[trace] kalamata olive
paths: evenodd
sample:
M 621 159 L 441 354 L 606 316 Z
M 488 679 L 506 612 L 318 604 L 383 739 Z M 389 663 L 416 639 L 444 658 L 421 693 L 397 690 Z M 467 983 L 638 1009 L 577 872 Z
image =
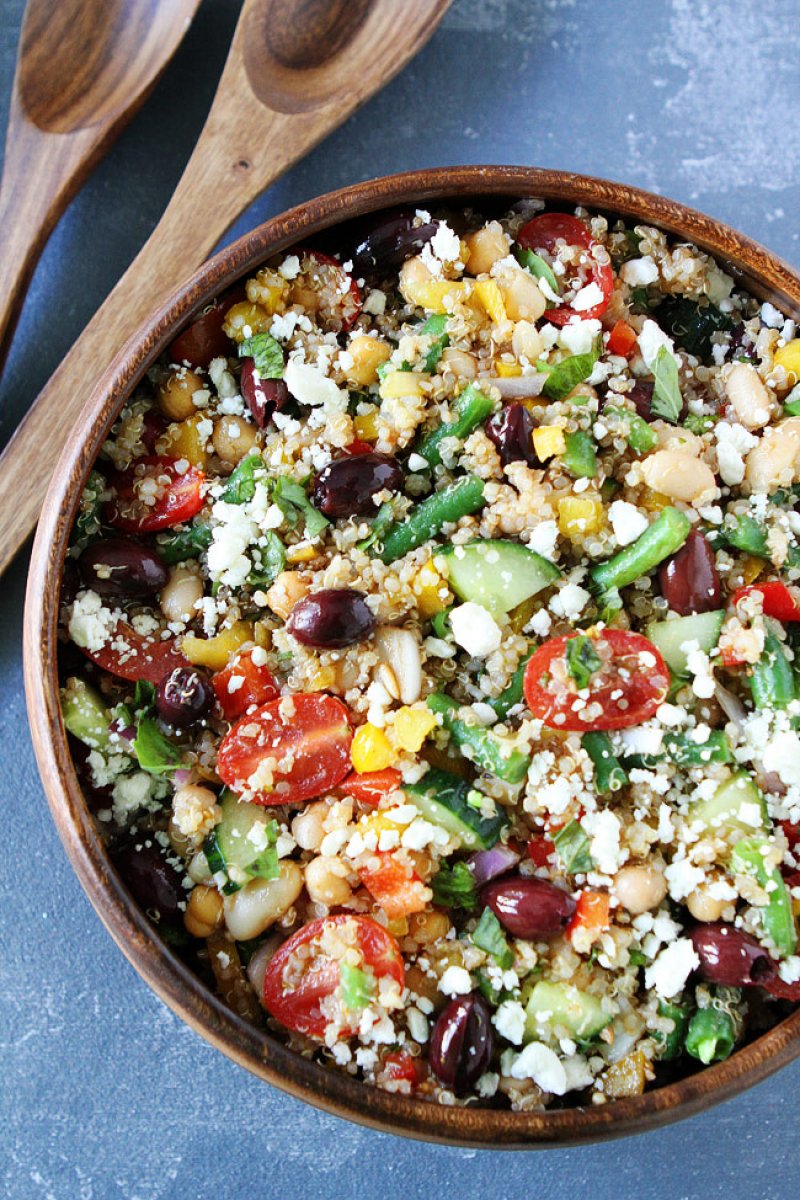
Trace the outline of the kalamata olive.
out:
M 257 428 L 265 429 L 274 413 L 283 409 L 291 397 L 286 383 L 281 379 L 262 379 L 256 374 L 254 358 L 246 357 L 243 361 L 240 379 L 240 391 L 249 408 Z
M 539 461 L 533 449 L 532 434 L 535 427 L 533 419 L 527 408 L 519 403 L 509 403 L 492 416 L 486 424 L 486 433 L 497 449 L 503 466 L 516 461 L 523 461 L 532 467 L 538 465 Z
M 713 549 L 703 534 L 693 530 L 680 550 L 659 568 L 659 582 L 662 594 L 671 609 L 682 616 L 716 610 L 722 607 L 722 590 Z
M 231 343 L 222 328 L 228 310 L 233 304 L 246 300 L 246 294 L 243 288 L 236 288 L 214 301 L 185 329 L 174 339 L 169 348 L 169 356 L 171 363 L 186 364 L 193 368 L 206 368 L 213 358 L 228 355 L 231 350 Z
M 303 644 L 320 648 L 338 648 L 354 644 L 371 636 L 375 625 L 375 619 L 362 594 L 350 588 L 323 589 L 309 595 L 294 605 L 286 624 L 287 630 Z
M 187 893 L 182 887 L 180 876 L 165 858 L 162 848 L 153 840 L 147 846 L 145 836 L 135 842 L 128 843 L 114 853 L 113 859 L 120 874 L 138 903 L 150 914 L 157 914 L 161 917 L 176 917 L 180 915 L 179 903 L 185 901 Z
M 374 279 L 398 268 L 408 258 L 416 254 L 433 238 L 439 227 L 439 222 L 430 222 L 413 227 L 415 213 L 411 210 L 398 209 L 386 214 L 381 214 L 369 230 L 362 235 L 352 256 L 354 277 L 364 276 Z
M 156 691 L 156 706 L 161 717 L 170 724 L 179 728 L 191 726 L 208 715 L 213 704 L 214 694 L 208 678 L 201 672 L 196 669 L 187 667 L 176 667 L 159 682 Z
M 144 415 L 140 439 L 147 453 L 151 455 L 156 454 L 156 444 L 165 432 L 168 423 L 161 413 L 154 409 L 149 409 Z
M 401 488 L 403 481 L 403 471 L 394 458 L 377 452 L 371 452 L 338 459 L 327 464 L 316 476 L 313 495 L 315 505 L 326 516 L 334 519 L 357 514 L 375 514 L 376 508 L 371 497 L 384 490 L 396 491 Z
M 576 905 L 572 897 L 564 890 L 540 878 L 520 876 L 500 879 L 487 885 L 481 892 L 482 902 L 490 907 L 505 928 L 514 936 L 526 939 L 551 936 L 562 930 L 568 923 L 574 913 Z
M 654 389 L 654 383 L 645 381 L 640 381 L 635 383 L 632 389 L 627 392 L 627 398 L 633 402 L 637 413 L 641 418 L 647 421 L 653 420 L 653 415 L 651 411 L 651 406 Z
M 691 939 L 701 964 L 700 971 L 704 979 L 713 983 L 733 987 L 766 982 L 776 973 L 773 961 L 765 949 L 752 937 L 730 924 L 717 922 L 699 924 L 690 932 Z
M 494 1040 L 489 1008 L 483 996 L 477 993 L 456 997 L 443 1009 L 435 1023 L 430 1039 L 430 1066 L 440 1082 L 457 1093 L 468 1092 L 486 1071 L 492 1059 Z
M 125 538 L 110 537 L 93 542 L 84 549 L 78 561 L 81 577 L 86 586 L 102 596 L 117 597 L 144 597 L 153 595 L 162 589 L 169 578 L 167 568 L 157 554 L 148 547 Z

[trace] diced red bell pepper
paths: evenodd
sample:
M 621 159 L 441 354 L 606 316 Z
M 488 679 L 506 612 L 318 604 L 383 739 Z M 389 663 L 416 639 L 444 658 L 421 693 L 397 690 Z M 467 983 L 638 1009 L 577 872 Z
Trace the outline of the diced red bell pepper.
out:
M 418 875 L 392 853 L 379 853 L 359 873 L 361 881 L 390 919 L 400 918 L 424 910 L 430 897 L 430 892 Z
M 575 912 L 567 927 L 567 935 L 571 938 L 579 930 L 588 934 L 593 942 L 610 926 L 610 899 L 607 893 L 586 889 L 579 895 Z
M 735 590 L 732 604 L 737 605 L 745 596 L 759 591 L 763 597 L 763 614 L 783 622 L 793 622 L 800 621 L 800 589 L 788 586 L 780 580 L 773 580 L 748 585 Z
M 549 865 L 556 853 L 554 843 L 547 837 L 543 835 L 530 839 L 527 844 L 527 852 L 529 857 L 536 867 L 543 868 Z
M 254 663 L 251 650 L 240 654 L 223 669 L 215 673 L 211 680 L 217 701 L 226 719 L 233 721 L 239 718 L 251 705 L 260 706 L 280 696 L 280 690 L 272 674 L 266 666 Z M 231 691 L 231 680 L 235 685 Z
M 613 355 L 630 358 L 636 350 L 638 337 L 636 332 L 626 321 L 618 320 L 611 331 L 608 343 L 608 351 Z

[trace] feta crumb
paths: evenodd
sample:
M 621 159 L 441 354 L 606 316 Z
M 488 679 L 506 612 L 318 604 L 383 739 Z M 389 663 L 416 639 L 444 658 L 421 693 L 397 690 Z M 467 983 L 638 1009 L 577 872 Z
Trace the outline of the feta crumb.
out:
M 500 648 L 502 637 L 501 630 L 489 612 L 479 604 L 470 601 L 451 609 L 450 622 L 455 641 L 473 657 L 484 658 Z
M 572 321 L 561 329 L 559 339 L 562 346 L 573 354 L 583 354 L 591 351 L 595 339 L 601 331 L 601 324 L 599 320 L 593 318 L 585 320 Z
M 652 369 L 659 351 L 663 346 L 672 354 L 674 354 L 674 343 L 652 319 L 646 319 L 638 337 L 639 351 L 648 369 Z
M 500 1004 L 492 1019 L 499 1034 L 515 1045 L 521 1045 L 524 1038 L 526 1015 L 523 1006 L 517 1001 L 508 1000 Z
M 645 984 L 647 988 L 653 988 L 661 998 L 669 999 L 677 995 L 683 988 L 691 972 L 700 966 L 700 961 L 690 938 L 678 938 L 660 952 L 652 963 L 645 969 Z
M 323 406 L 328 410 L 345 411 L 348 401 L 348 395 L 331 379 L 324 375 L 318 367 L 307 363 L 302 363 L 296 358 L 290 358 L 284 371 L 284 380 L 288 389 L 300 404 L 311 406 Z
M 648 518 L 632 504 L 621 500 L 615 500 L 609 508 L 609 516 L 615 538 L 620 546 L 627 546 L 636 540 L 648 527 Z
M 563 1095 L 567 1090 L 567 1075 L 563 1065 L 553 1050 L 539 1042 L 530 1042 L 511 1064 L 510 1074 L 513 1078 L 522 1079 L 531 1078 L 543 1091 L 556 1095 Z
M 629 287 L 644 287 L 657 281 L 659 276 L 658 268 L 650 254 L 642 257 L 628 260 L 620 269 L 620 276 Z
M 582 287 L 575 295 L 572 300 L 571 305 L 574 311 L 583 312 L 595 307 L 603 302 L 604 296 L 600 287 L 594 280 L 592 282 Z
M 530 549 L 550 560 L 554 560 L 559 533 L 557 522 L 553 520 L 545 520 L 537 523 L 528 539 L 528 545 Z
M 444 994 L 453 997 L 459 995 L 465 995 L 470 992 L 472 986 L 469 972 L 460 966 L 452 965 L 446 969 L 438 983 L 438 990 Z

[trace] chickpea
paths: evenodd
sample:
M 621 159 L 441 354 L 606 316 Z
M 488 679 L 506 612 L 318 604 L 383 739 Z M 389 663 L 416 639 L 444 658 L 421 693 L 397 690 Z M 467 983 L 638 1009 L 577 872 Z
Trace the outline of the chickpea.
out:
M 235 466 L 255 447 L 257 439 L 257 430 L 242 417 L 225 416 L 215 423 L 212 439 L 212 444 L 217 455 L 225 462 Z
M 631 914 L 638 915 L 658 906 L 667 895 L 667 884 L 662 871 L 654 867 L 638 865 L 624 867 L 614 877 L 613 890 L 618 901 Z
M 710 467 L 702 460 L 688 453 L 677 450 L 659 450 L 644 460 L 642 470 L 645 482 L 651 490 L 666 495 L 671 499 L 691 503 L 695 503 L 714 498 L 717 494 L 715 477 Z
M 800 417 L 792 417 L 765 431 L 759 443 L 747 454 L 745 481 L 753 492 L 770 492 L 781 486 L 789 486 L 800 477 Z
M 197 374 L 186 368 L 182 368 L 170 374 L 160 386 L 158 394 L 158 405 L 162 413 L 172 421 L 181 421 L 193 415 L 197 410 L 193 401 L 194 394 L 206 387 L 203 381 Z
M 266 594 L 268 607 L 278 616 L 286 620 L 296 603 L 307 595 L 310 589 L 310 584 L 297 572 L 285 571 L 280 573 Z
M 301 849 L 306 850 L 318 851 L 325 834 L 323 823 L 329 811 L 328 806 L 323 800 L 308 806 L 293 819 L 291 826 L 291 834 Z
M 427 912 L 414 913 L 410 918 L 410 925 L 409 932 L 411 937 L 418 942 L 425 945 L 435 942 L 446 936 L 450 929 L 450 922 L 447 915 L 437 910 Z
M 777 402 L 767 389 L 755 368 L 750 364 L 738 362 L 731 367 L 725 381 L 726 393 L 739 423 L 749 430 L 760 429 L 768 424 L 777 411 Z
M 305 870 L 305 887 L 312 901 L 328 906 L 341 905 L 347 903 L 352 896 L 352 888 L 347 880 L 348 868 L 341 858 L 321 855 L 307 863 Z
M 473 379 L 477 376 L 477 362 L 473 355 L 456 348 L 448 348 L 442 353 L 440 370 L 447 368 L 458 377 Z
M 509 240 L 499 223 L 495 221 L 490 223 L 473 233 L 466 236 L 464 240 L 469 254 L 468 260 L 469 272 L 474 276 L 489 272 L 494 263 L 508 256 L 509 252 Z
M 190 893 L 184 917 L 184 926 L 192 936 L 199 938 L 207 938 L 221 925 L 223 917 L 223 903 L 218 891 L 213 887 L 202 884 L 198 884 Z
M 419 997 L 427 999 L 441 1008 L 445 998 L 438 990 L 436 978 L 429 977 L 418 965 L 412 964 L 406 971 L 405 982 L 409 992 Z
M 410 303 L 414 303 L 414 288 L 429 282 L 434 278 L 419 256 L 415 256 L 405 261 L 399 273 L 399 289 L 405 300 Z
M 429 880 L 433 872 L 433 861 L 428 853 L 424 851 L 408 851 L 408 856 L 417 874 L 424 880 Z
M 724 911 L 730 902 L 713 897 L 706 888 L 700 886 L 687 897 L 685 903 L 691 915 L 700 922 L 712 922 L 720 920 Z
M 282 917 L 292 906 L 302 891 L 303 875 L 299 865 L 289 860 L 283 860 L 280 865 L 280 876 L 271 880 L 253 879 L 236 892 L 223 898 L 225 920 L 228 931 L 235 940 L 245 941 L 258 936 Z
M 169 579 L 160 593 L 159 602 L 162 612 L 169 622 L 186 622 L 196 615 L 196 605 L 203 595 L 203 583 L 201 578 L 189 568 L 184 566 L 178 566 L 171 569 Z
M 502 294 L 508 318 L 516 323 L 523 320 L 534 322 L 542 316 L 546 307 L 545 298 L 535 279 L 521 268 L 501 277 L 497 281 Z
M 346 372 L 348 383 L 358 387 L 367 386 L 377 380 L 377 367 L 391 356 L 391 347 L 379 338 L 363 336 L 357 336 L 352 339 L 348 346 L 348 350 L 353 359 L 353 364 Z
M 526 320 L 522 320 L 515 323 L 512 338 L 512 351 L 517 358 L 525 357 L 532 362 L 540 356 L 544 349 L 544 341 L 541 335 L 532 322 Z

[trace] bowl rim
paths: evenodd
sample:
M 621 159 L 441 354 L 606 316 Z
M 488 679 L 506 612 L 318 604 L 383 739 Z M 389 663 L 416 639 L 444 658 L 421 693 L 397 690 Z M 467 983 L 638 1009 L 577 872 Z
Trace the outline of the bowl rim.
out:
M 108 932 L 143 979 L 175 1013 L 215 1047 L 265 1081 L 329 1113 L 384 1132 L 457 1146 L 529 1149 L 583 1143 L 642 1132 L 685 1117 L 730 1098 L 773 1073 L 800 1054 L 800 1009 L 720 1064 L 637 1097 L 622 1098 L 612 1104 L 529 1113 L 473 1107 L 448 1107 L 383 1091 L 302 1058 L 264 1030 L 254 1028 L 227 1008 L 159 939 L 111 865 L 82 794 L 70 757 L 58 701 L 56 639 L 60 576 L 72 520 L 85 478 L 120 406 L 187 318 L 264 258 L 352 218 L 400 204 L 497 196 L 532 197 L 636 219 L 688 239 L 720 260 L 742 286 L 800 318 L 800 275 L 778 257 L 723 223 L 675 201 L 627 185 L 593 177 L 532 167 L 479 165 L 424 169 L 368 180 L 314 198 L 268 220 L 217 253 L 175 290 L 136 331 L 98 378 L 75 425 L 69 433 L 44 502 L 29 569 L 24 622 L 24 674 L 30 726 L 38 765 L 55 825 L 79 881 Z

